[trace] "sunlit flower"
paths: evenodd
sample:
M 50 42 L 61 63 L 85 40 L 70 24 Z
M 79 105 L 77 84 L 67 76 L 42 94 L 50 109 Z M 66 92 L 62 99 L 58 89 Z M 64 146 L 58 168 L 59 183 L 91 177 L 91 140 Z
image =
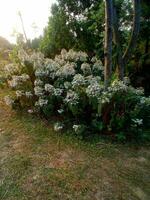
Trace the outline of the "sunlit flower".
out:
M 71 105 L 75 105 L 79 103 L 79 98 L 78 94 L 71 90 L 70 89 L 67 93 L 67 95 L 65 99 L 64 98 L 64 102 L 70 104 Z
M 43 88 L 42 88 L 38 86 L 37 85 L 34 89 L 35 95 L 37 96 L 41 96 L 45 93 L 44 92 Z
M 54 131 L 58 132 L 62 130 L 64 127 L 64 125 L 62 123 L 58 122 L 54 124 Z
M 4 102 L 5 100 L 6 105 L 11 106 L 13 105 L 14 101 L 9 95 L 8 95 L 4 97 Z

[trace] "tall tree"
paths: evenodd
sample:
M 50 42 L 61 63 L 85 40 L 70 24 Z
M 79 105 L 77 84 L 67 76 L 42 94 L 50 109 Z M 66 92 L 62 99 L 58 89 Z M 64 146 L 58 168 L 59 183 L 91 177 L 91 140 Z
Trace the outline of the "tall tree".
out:
M 104 74 L 105 80 L 105 86 L 107 87 L 109 84 L 111 78 L 112 70 L 112 35 L 113 19 L 113 7 L 112 0 L 105 0 L 105 38 L 104 49 L 105 65 L 105 70 Z
M 49 57 L 53 57 L 57 54 L 60 53 L 61 49 L 64 48 L 68 49 L 73 47 L 75 43 L 74 40 L 74 34 L 70 27 L 70 26 L 68 23 L 68 17 L 64 11 L 59 5 L 55 4 L 52 5 L 51 10 L 52 16 L 49 17 L 49 20 L 48 25 L 45 29 L 44 36 L 41 42 L 40 48 L 45 55 Z
M 116 6 L 114 5 L 113 19 L 114 21 L 113 25 L 114 35 L 114 41 L 117 47 L 117 54 L 118 52 L 117 59 L 118 75 L 119 79 L 121 79 L 122 80 L 124 76 L 125 67 L 129 61 L 131 57 L 136 46 L 139 32 L 140 24 L 140 0 L 132 0 L 133 2 L 133 18 L 132 31 L 131 35 L 129 39 L 129 43 L 123 55 L 122 52 L 120 42 L 119 30 L 117 18 Z

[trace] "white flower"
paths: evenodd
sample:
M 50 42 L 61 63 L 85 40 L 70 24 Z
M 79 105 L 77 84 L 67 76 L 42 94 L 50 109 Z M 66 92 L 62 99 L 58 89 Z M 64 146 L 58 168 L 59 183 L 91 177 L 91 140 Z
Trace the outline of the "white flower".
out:
M 129 77 L 124 77 L 123 80 L 124 84 L 129 85 L 130 84 L 130 80 Z
M 74 64 L 72 63 L 67 63 L 67 64 L 60 68 L 56 73 L 56 75 L 59 77 L 61 77 L 64 78 L 62 77 L 67 78 L 68 76 L 72 76 L 76 74 L 75 73 Z
M 141 86 L 141 88 L 135 88 L 131 86 L 128 86 L 129 91 L 139 96 L 143 96 L 144 94 L 144 90 Z
M 63 59 L 66 59 L 67 52 L 66 49 L 62 49 L 61 51 L 61 55 Z
M 35 104 L 35 106 L 43 107 L 44 106 L 48 104 L 48 100 L 47 100 L 40 98 L 39 99 Z
M 90 75 L 91 76 L 87 76 L 86 79 L 85 77 L 87 84 L 92 84 L 90 85 L 95 84 L 99 84 L 101 80 L 101 77 L 100 76 L 96 76 Z
M 54 96 L 61 96 L 63 93 L 63 89 L 57 88 L 55 88 L 54 91 Z
M 70 89 L 72 85 L 71 83 L 66 81 L 65 83 L 64 81 L 64 85 L 65 89 Z
M 42 88 L 38 86 L 37 85 L 34 89 L 35 95 L 37 96 L 41 96 L 45 93 L 44 92 L 43 88 Z
M 43 86 L 44 83 L 42 83 L 44 82 L 39 79 L 38 79 L 34 81 L 34 85 L 37 86 Z
M 73 128 L 76 133 L 80 130 L 81 126 L 82 125 L 73 125 Z
M 16 93 L 16 95 L 18 98 L 23 96 L 24 94 L 24 92 L 19 90 L 17 90 Z
M 87 61 L 88 55 L 84 52 L 80 51 L 79 53 L 78 51 L 79 60 L 82 62 L 86 62 Z
M 65 60 L 72 61 L 77 61 L 86 62 L 87 60 L 88 55 L 84 52 L 81 51 L 77 52 L 73 51 L 75 50 L 70 49 L 67 53 L 63 55 L 63 57 Z
M 65 111 L 63 109 L 59 109 L 58 112 L 60 114 L 61 114 Z
M 65 60 L 72 61 L 78 61 L 79 59 L 78 53 L 71 49 L 66 53 L 66 55 L 64 57 Z
M 73 79 L 72 83 L 72 87 L 75 88 L 80 86 L 84 86 L 85 85 L 85 81 L 84 77 L 80 74 L 76 74 Z
M 128 90 L 128 86 L 123 83 L 125 82 L 116 80 L 115 81 L 114 80 L 111 86 L 111 87 L 108 88 L 109 91 L 112 92 L 126 91 Z
M 146 97 L 141 97 L 140 102 L 140 104 L 145 104 L 146 100 Z
M 26 91 L 28 92 L 25 92 L 26 97 L 28 98 L 32 98 L 33 96 L 32 92 L 30 91 Z
M 100 99 L 102 104 L 109 103 L 110 102 L 110 98 L 107 96 L 104 96 L 100 97 Z
M 58 62 L 51 60 L 52 61 L 47 64 L 46 65 L 45 69 L 49 71 L 50 73 L 55 72 L 60 69 L 61 66 L 60 65 Z
M 28 80 L 30 80 L 30 78 L 28 74 L 22 74 L 20 77 L 20 81 L 25 82 Z
M 8 95 L 4 97 L 4 102 L 5 100 L 6 105 L 11 106 L 13 105 L 14 101 L 9 95 Z
M 64 98 L 64 102 L 70 104 L 70 105 L 74 105 L 78 104 L 79 100 L 79 98 L 78 94 L 71 90 L 70 89 L 67 93 L 67 95 L 65 99 Z
M 133 122 L 135 126 L 141 126 L 143 123 L 143 119 L 132 119 L 132 123 Z
M 140 100 L 140 104 L 144 105 L 142 104 L 144 104 L 149 106 L 150 104 L 150 97 L 141 97 Z
M 94 57 L 92 57 L 91 61 L 92 63 L 96 63 L 97 61 L 97 59 L 95 55 Z
M 103 71 L 104 69 L 102 62 L 99 60 L 97 60 L 94 64 L 92 68 L 93 71 L 98 73 L 99 71 Z
M 12 81 L 8 81 L 9 86 L 12 88 L 16 88 L 18 86 L 18 82 L 14 79 L 10 80 Z
M 54 124 L 54 131 L 58 132 L 62 130 L 64 126 L 62 123 L 57 122 L 57 123 Z
M 22 49 L 20 49 L 18 53 L 18 58 L 23 62 L 31 60 L 30 59 L 29 55 Z
M 88 75 L 91 74 L 91 69 L 90 64 L 86 63 L 83 63 L 81 66 L 81 70 L 83 71 L 84 75 Z
M 41 77 L 48 76 L 49 75 L 49 71 L 47 70 L 45 70 L 40 68 L 36 70 L 35 73 L 36 78 L 37 77 Z
M 9 86 L 13 88 L 16 88 L 18 85 L 23 83 L 30 79 L 29 75 L 25 74 L 23 74 L 19 76 L 14 75 L 12 76 L 12 80 L 10 81 L 8 81 Z
M 28 113 L 32 114 L 33 113 L 35 112 L 31 109 L 28 109 Z
M 96 97 L 96 98 L 100 97 L 101 93 L 104 89 L 104 86 L 99 84 L 95 82 L 95 83 L 92 84 L 87 87 L 86 92 L 89 97 Z
M 50 84 L 45 84 L 45 91 L 50 93 L 51 95 L 53 93 L 54 89 L 54 87 Z
M 17 74 L 19 70 L 17 65 L 11 64 L 7 64 L 4 69 L 5 69 L 6 74 L 13 75 L 13 74 Z

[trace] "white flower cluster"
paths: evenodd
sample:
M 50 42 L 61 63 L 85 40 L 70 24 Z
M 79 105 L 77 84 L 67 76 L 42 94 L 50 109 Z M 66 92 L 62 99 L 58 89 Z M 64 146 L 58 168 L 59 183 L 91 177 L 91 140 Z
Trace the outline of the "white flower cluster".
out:
M 36 103 L 35 102 L 35 106 L 40 107 L 42 107 L 48 104 L 48 100 L 46 100 L 40 97 Z
M 44 82 L 39 79 L 36 79 L 34 83 L 35 86 L 43 86 L 44 83 L 42 83 Z
M 100 98 L 99 99 L 101 103 L 102 104 L 109 103 L 112 97 L 112 93 L 108 92 L 104 92 L 106 91 L 102 92 L 102 94 Z
M 82 70 L 84 75 L 90 75 L 92 73 L 91 70 L 90 64 L 86 63 L 83 63 L 81 66 L 81 70 Z
M 64 81 L 64 88 L 68 90 L 69 89 L 73 86 L 72 85 L 70 82 L 66 81 L 65 83 Z
M 34 86 L 34 91 L 36 96 L 43 96 L 44 95 L 44 91 L 42 87 L 36 86 L 35 88 Z
M 4 97 L 5 104 L 9 106 L 12 106 L 14 102 L 14 100 L 8 95 Z
M 77 133 L 78 133 L 81 128 L 81 125 L 75 125 L 77 124 L 73 125 L 73 127 L 72 127 L 76 134 Z
M 50 73 L 55 72 L 59 70 L 61 66 L 60 65 L 58 62 L 57 60 L 57 62 L 50 59 L 46 61 L 45 65 L 45 69 L 49 71 Z
M 63 94 L 63 89 L 59 88 L 55 88 L 54 91 L 54 96 L 59 97 Z
M 141 105 L 145 105 L 145 104 L 150 106 L 150 97 L 141 97 L 140 99 L 140 103 Z
M 125 82 L 121 81 L 115 80 L 108 89 L 110 92 L 116 92 L 123 91 L 127 91 L 128 90 L 128 86 L 123 83 Z
M 16 96 L 19 98 L 25 95 L 25 93 L 24 92 L 20 90 L 16 90 Z
M 44 55 L 40 52 L 35 52 L 30 56 L 30 60 L 34 63 L 34 69 L 37 69 L 42 67 L 44 62 Z
M 97 57 L 95 56 L 93 57 L 92 57 L 91 61 L 92 63 L 96 63 L 97 61 Z
M 57 77 L 69 78 L 68 77 L 68 76 L 72 76 L 75 75 L 76 72 L 75 71 L 74 66 L 76 66 L 72 63 L 67 63 L 67 64 L 61 67 L 56 73 Z
M 130 84 L 130 80 L 129 77 L 125 77 L 124 76 L 123 81 L 125 85 L 129 85 Z
M 33 96 L 32 92 L 30 91 L 26 91 L 25 94 L 27 98 L 32 98 Z
M 30 60 L 30 56 L 26 53 L 27 52 L 22 49 L 21 48 L 18 52 L 18 57 L 22 62 L 29 61 Z
M 64 98 L 64 102 L 71 105 L 75 105 L 79 103 L 79 97 L 77 93 L 71 90 L 70 89 L 67 93 L 67 95 L 65 99 Z
M 96 76 L 90 75 L 91 76 L 87 76 L 85 79 L 87 83 L 88 84 L 92 84 L 90 85 L 95 84 L 100 84 L 101 78 L 100 76 Z
M 60 114 L 61 114 L 65 111 L 62 109 L 60 109 L 56 111 Z
M 82 86 L 85 86 L 85 81 L 84 77 L 80 74 L 76 74 L 73 79 L 72 83 L 72 87 L 75 88 Z
M 98 73 L 100 71 L 104 71 L 104 68 L 102 62 L 100 60 L 96 60 L 96 61 L 93 65 L 92 69 L 93 71 Z
M 143 119 L 132 119 L 133 124 L 134 122 L 133 126 L 135 126 L 135 127 L 143 125 Z
M 45 84 L 45 91 L 49 93 L 49 94 L 53 94 L 54 90 L 54 89 L 53 85 L 49 84 Z
M 89 97 L 96 98 L 94 97 L 99 98 L 102 93 L 103 89 L 104 91 L 104 86 L 99 84 L 96 82 L 92 84 L 91 84 L 87 87 L 86 92 L 87 96 Z
M 63 55 L 61 57 L 60 55 L 58 56 L 59 55 L 55 56 L 55 62 L 59 64 L 60 66 L 64 66 L 65 65 L 67 61 L 65 61 Z
M 61 52 L 61 55 L 64 60 L 73 61 L 77 61 L 86 62 L 88 57 L 88 56 L 85 52 L 79 51 L 80 52 L 75 52 L 75 51 L 71 49 L 71 50 L 68 51 L 68 52 L 64 50 Z
M 64 127 L 64 125 L 62 123 L 58 122 L 54 124 L 54 131 L 58 132 L 62 130 Z
M 38 77 L 45 77 L 49 75 L 49 71 L 44 69 L 45 68 L 40 68 L 35 71 L 35 76 Z
M 13 64 L 7 64 L 4 69 L 4 70 L 7 76 L 8 75 L 13 75 L 18 73 L 19 71 L 18 66 Z
M 136 89 L 130 86 L 130 90 L 137 95 L 141 96 L 144 95 L 144 90 L 141 86 L 141 88 L 138 88 Z
M 12 80 L 10 81 L 8 81 L 9 86 L 12 88 L 14 88 L 18 86 L 18 85 L 27 81 L 31 79 L 30 78 L 28 74 L 23 74 L 19 76 L 14 75 L 13 77 L 12 75 Z

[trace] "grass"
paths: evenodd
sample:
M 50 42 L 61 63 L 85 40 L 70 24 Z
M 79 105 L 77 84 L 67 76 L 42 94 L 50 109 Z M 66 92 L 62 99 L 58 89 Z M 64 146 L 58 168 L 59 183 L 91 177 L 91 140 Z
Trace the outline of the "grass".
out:
M 66 200 L 135 200 L 148 200 L 150 195 L 150 154 L 148 146 L 143 147 L 137 146 L 113 144 L 99 140 L 98 142 L 90 143 L 80 141 L 72 135 L 64 134 L 55 134 L 52 128 L 51 124 L 47 125 L 41 120 L 28 114 L 17 114 L 3 104 L 3 97 L 10 92 L 5 89 L 0 90 L 0 200 L 57 200 L 61 199 Z

